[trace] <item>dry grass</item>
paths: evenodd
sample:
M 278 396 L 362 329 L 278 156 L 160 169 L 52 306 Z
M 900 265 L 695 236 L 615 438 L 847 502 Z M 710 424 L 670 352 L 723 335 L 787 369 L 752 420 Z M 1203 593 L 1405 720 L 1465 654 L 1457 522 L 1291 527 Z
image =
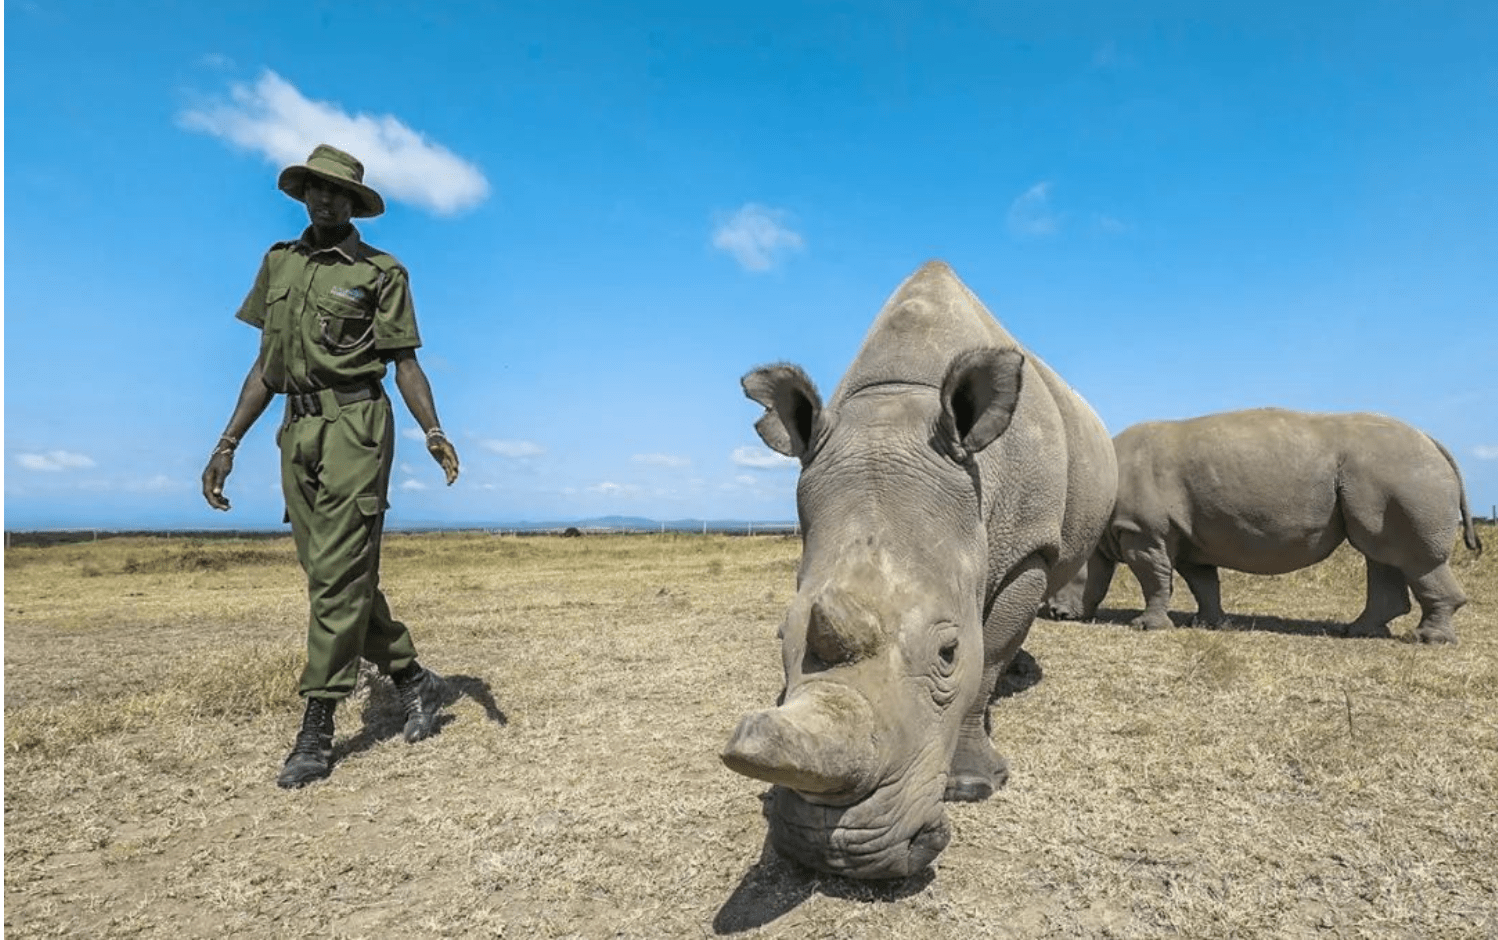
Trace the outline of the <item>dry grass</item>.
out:
M 1454 650 L 1324 635 L 1361 605 L 1361 560 L 1345 549 L 1319 567 L 1273 580 L 1224 573 L 1224 606 L 1244 617 L 1232 630 L 1137 633 L 1118 624 L 1037 624 L 1026 647 L 1043 667 L 1041 682 L 995 706 L 995 741 L 1013 762 L 1012 784 L 985 804 L 952 807 L 954 838 L 933 875 L 882 886 L 808 874 L 764 851 L 759 784 L 726 771 L 715 756 L 741 712 L 771 703 L 780 683 L 775 629 L 792 592 L 797 541 L 669 535 L 560 539 L 451 535 L 391 536 L 384 577 L 396 613 L 411 623 L 426 662 L 452 679 L 451 719 L 434 740 L 405 746 L 388 683 L 371 677 L 341 711 L 333 778 L 289 794 L 272 783 L 299 716 L 294 690 L 305 610 L 290 540 L 252 543 L 133 539 L 5 553 L 5 932 L 8 937 L 82 936 L 821 937 L 1498 937 L 1498 533 L 1488 527 L 1486 557 L 1456 556 L 1471 603 L 1456 618 L 1463 644 Z M 1142 607 L 1133 580 L 1121 574 L 1105 606 L 1116 619 Z

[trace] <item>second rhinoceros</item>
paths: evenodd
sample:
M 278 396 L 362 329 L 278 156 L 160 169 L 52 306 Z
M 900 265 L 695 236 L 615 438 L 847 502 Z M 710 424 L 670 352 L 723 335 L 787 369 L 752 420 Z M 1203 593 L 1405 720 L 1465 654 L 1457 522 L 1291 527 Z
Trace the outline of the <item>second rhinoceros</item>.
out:
M 750 372 L 742 381 L 747 395 L 766 408 L 756 427 L 766 445 L 801 462 L 797 496 L 803 543 L 795 596 L 780 629 L 785 683 L 779 706 L 744 716 L 721 756 L 732 770 L 775 784 L 767 813 L 772 844 L 782 853 L 819 870 L 860 878 L 897 878 L 922 870 L 950 839 L 942 801 L 984 799 L 1005 782 L 1008 768 L 989 741 L 988 705 L 998 677 L 1018 651 L 1044 595 L 1078 571 L 1106 523 L 1117 477 L 1111 442 L 1093 410 L 1040 360 L 1022 350 L 947 265 L 932 261 L 906 280 L 884 306 L 839 387 L 826 404 L 800 368 L 781 364 Z
M 1167 627 L 1173 568 L 1181 574 L 1199 606 L 1193 622 L 1210 626 L 1223 622 L 1218 571 L 1222 567 L 1263 575 L 1286 574 L 1324 560 L 1345 540 L 1366 557 L 1366 605 L 1347 630 L 1350 635 L 1389 636 L 1388 622 L 1409 611 L 1411 590 L 1423 611 L 1414 637 L 1426 643 L 1457 642 L 1451 616 L 1467 601 L 1448 564 L 1459 524 L 1468 548 L 1480 553 L 1482 545 L 1474 529 L 1460 473 L 1450 453 L 1432 437 L 1394 418 L 1369 413 L 1329 414 L 1266 408 L 1134 425 L 1114 438 L 1120 476 L 1113 518 L 1084 572 L 1047 604 L 1047 616 L 1092 618 L 1106 593 L 1117 562 L 1125 563 L 1139 580 L 1146 606 L 1132 624 L 1144 628 Z

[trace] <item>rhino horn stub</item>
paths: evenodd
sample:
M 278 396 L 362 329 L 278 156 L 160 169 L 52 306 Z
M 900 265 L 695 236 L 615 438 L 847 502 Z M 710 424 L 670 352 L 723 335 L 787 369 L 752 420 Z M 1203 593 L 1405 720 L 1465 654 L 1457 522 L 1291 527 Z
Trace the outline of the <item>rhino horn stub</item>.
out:
M 828 667 L 856 662 L 874 656 L 883 642 L 883 632 L 877 615 L 864 605 L 856 603 L 851 595 L 845 592 L 826 592 L 814 602 L 809 613 L 806 635 L 807 652 L 821 666 Z
M 724 764 L 735 772 L 807 794 L 826 795 L 854 795 L 871 785 L 877 775 L 877 757 L 873 743 L 873 714 L 867 700 L 850 690 L 836 689 L 799 695 L 786 705 L 748 714 L 741 721 L 721 755 Z

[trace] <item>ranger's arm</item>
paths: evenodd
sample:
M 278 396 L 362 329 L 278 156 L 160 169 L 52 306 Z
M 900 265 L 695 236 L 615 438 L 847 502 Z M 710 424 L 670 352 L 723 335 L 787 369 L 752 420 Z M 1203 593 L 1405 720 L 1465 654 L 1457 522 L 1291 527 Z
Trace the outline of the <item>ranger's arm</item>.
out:
M 245 379 L 232 415 L 212 454 L 202 475 L 203 495 L 212 508 L 226 511 L 230 509 L 230 502 L 223 494 L 223 487 L 232 467 L 234 451 L 239 442 L 266 409 L 274 396 L 263 380 L 263 371 L 261 361 L 258 355 Z
M 457 479 L 459 472 L 459 460 L 455 449 L 440 427 L 429 381 L 419 363 L 414 349 L 401 349 L 390 354 L 395 364 L 395 381 L 408 409 L 426 436 L 427 449 L 445 472 L 447 484 L 451 485 Z

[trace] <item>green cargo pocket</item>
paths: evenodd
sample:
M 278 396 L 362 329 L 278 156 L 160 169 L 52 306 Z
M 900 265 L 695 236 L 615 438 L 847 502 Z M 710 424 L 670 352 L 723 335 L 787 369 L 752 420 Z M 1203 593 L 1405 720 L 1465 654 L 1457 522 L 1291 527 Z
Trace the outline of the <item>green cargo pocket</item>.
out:
M 381 497 L 374 495 L 362 495 L 355 498 L 357 508 L 362 515 L 366 517 L 374 517 L 380 514 L 383 509 Z

